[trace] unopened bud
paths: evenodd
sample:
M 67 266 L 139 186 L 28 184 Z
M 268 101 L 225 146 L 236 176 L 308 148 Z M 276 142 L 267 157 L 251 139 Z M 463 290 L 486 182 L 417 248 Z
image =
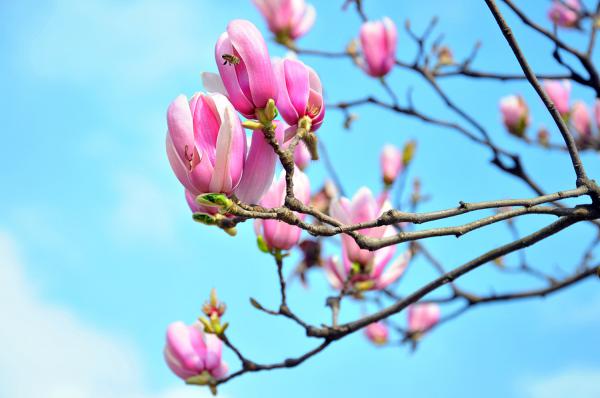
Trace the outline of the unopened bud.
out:
M 273 121 L 278 115 L 278 111 L 276 107 L 275 102 L 273 99 L 269 99 L 266 106 L 265 111 L 265 116 L 271 121 Z
M 216 207 L 219 207 L 225 210 L 229 209 L 233 206 L 233 202 L 225 195 L 221 193 L 205 193 L 207 194 L 198 195 L 196 198 L 196 202 L 200 205 Z
M 193 220 L 202 224 L 207 225 L 216 225 L 217 223 L 217 219 L 213 216 L 209 214 L 199 212 L 195 212 L 192 216 Z
M 243 122 L 242 121 L 242 126 L 245 128 L 253 130 L 262 130 L 264 127 L 265 126 L 261 123 L 257 121 L 253 120 L 247 120 Z
M 403 149 L 402 159 L 403 165 L 404 167 L 408 166 L 411 162 L 414 156 L 416 149 L 416 141 L 414 140 L 410 140 L 410 141 L 406 143 Z
M 270 250 L 267 244 L 262 235 L 259 235 L 257 238 L 257 245 L 260 251 L 264 252 L 265 253 L 270 253 Z

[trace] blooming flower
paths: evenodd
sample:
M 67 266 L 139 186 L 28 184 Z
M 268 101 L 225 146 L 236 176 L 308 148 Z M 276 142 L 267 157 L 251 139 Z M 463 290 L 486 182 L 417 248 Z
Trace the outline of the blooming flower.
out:
M 254 224 L 256 235 L 264 240 L 269 250 L 289 250 L 298 243 L 301 234 L 301 230 L 298 226 L 290 225 L 280 220 L 261 219 L 257 219 Z M 265 207 L 269 208 L 282 206 L 284 203 L 286 192 L 285 172 L 283 170 L 278 180 L 274 181 L 267 193 L 263 197 L 260 204 Z M 310 183 L 308 177 L 301 171 L 297 168 L 295 168 L 293 179 L 294 194 L 296 198 L 306 205 L 310 202 Z M 306 218 L 304 214 L 297 214 L 302 219 Z
M 544 89 L 554 104 L 556 108 L 561 115 L 566 116 L 569 114 L 569 102 L 570 98 L 571 86 L 570 82 L 567 80 L 557 81 L 559 80 L 547 80 L 543 82 Z
M 228 25 L 227 30 L 219 38 L 215 47 L 215 56 L 223 86 L 226 90 L 228 98 L 236 109 L 245 116 L 249 118 L 255 117 L 256 110 L 265 108 L 269 99 L 277 100 L 277 86 L 271 65 L 271 61 L 266 44 L 263 37 L 255 25 L 248 21 L 239 19 L 231 21 Z
M 325 114 L 322 86 L 319 78 L 315 71 L 300 61 L 292 59 L 286 58 L 275 61 L 273 66 L 278 87 L 278 92 L 277 107 L 283 119 L 292 127 L 297 127 L 301 119 L 306 118 L 310 121 L 311 131 L 316 131 L 322 124 Z
M 347 282 L 358 291 L 369 290 L 379 290 L 384 289 L 399 278 L 403 273 L 409 263 L 411 256 L 410 250 L 406 251 L 390 263 L 397 247 L 393 245 L 374 251 L 372 259 L 366 264 L 362 264 L 350 261 L 345 248 L 342 252 L 342 262 L 335 256 L 329 258 L 325 265 L 326 274 L 332 287 L 339 290 L 343 289 Z M 395 234 L 395 229 L 391 226 L 387 226 L 385 236 L 389 236 Z
M 421 304 L 414 304 L 408 307 L 408 330 L 412 333 L 424 333 L 438 323 L 440 318 L 440 309 L 438 305 L 434 303 L 423 303 Z
M 252 0 L 266 20 L 270 31 L 274 33 L 279 41 L 284 43 L 288 40 L 294 40 L 306 34 L 314 24 L 316 16 L 316 11 L 314 7 L 303 0 Z
M 391 70 L 396 60 L 397 29 L 393 21 L 386 17 L 379 21 L 367 21 L 361 26 L 360 33 L 360 39 L 364 60 L 363 69 L 370 75 L 374 77 L 383 77 Z
M 178 96 L 170 105 L 167 114 L 168 131 L 166 142 L 168 159 L 175 174 L 192 197 L 205 193 L 223 193 L 227 195 L 234 193 L 243 201 L 256 203 L 269 186 L 273 175 L 277 157 L 260 131 L 253 134 L 250 150 L 247 151 L 246 137 L 239 118 L 229 101 L 221 93 L 206 94 L 200 93 L 193 96 L 189 103 L 184 95 Z
M 525 131 L 529 124 L 529 111 L 527 105 L 521 96 L 511 95 L 501 99 L 500 104 L 500 109 L 502 116 L 503 122 L 508 131 L 515 136 L 522 137 L 525 135 Z
M 600 99 L 596 99 L 594 106 L 594 116 L 597 129 L 600 130 Z
M 573 106 L 571 112 L 571 119 L 573 126 L 577 131 L 580 135 L 583 140 L 587 140 L 591 138 L 591 118 L 586 104 L 581 101 L 576 101 Z
M 370 324 L 364 329 L 366 337 L 372 342 L 377 345 L 382 345 L 388 342 L 388 329 L 386 325 L 382 322 L 375 322 Z
M 392 185 L 395 180 L 402 169 L 403 165 L 403 156 L 402 151 L 395 146 L 389 144 L 384 146 L 383 151 L 382 149 L 380 160 L 384 183 L 389 186 Z
M 555 0 L 552 5 L 548 12 L 548 17 L 551 21 L 557 25 L 563 27 L 568 28 L 577 27 L 579 20 L 579 16 L 578 14 L 581 8 L 580 0 L 565 0 L 565 4 L 563 4 L 559 1 Z
M 220 339 L 216 335 L 210 334 L 205 334 L 202 330 L 202 326 L 198 323 L 189 326 L 181 322 L 174 322 L 167 328 L 166 346 L 164 350 L 164 357 L 169 367 L 176 375 L 185 380 L 191 377 L 200 375 L 205 372 L 214 379 L 220 379 L 226 376 L 228 369 L 227 364 L 222 361 L 222 344 Z
M 330 206 L 330 214 L 344 224 L 354 224 L 373 220 L 379 217 L 384 211 L 389 210 L 391 206 L 389 202 L 385 200 L 376 200 L 371 191 L 365 187 L 361 187 L 354 196 L 351 201 L 344 197 L 334 200 Z M 371 251 L 362 249 L 359 247 L 351 236 L 343 234 L 342 239 L 344 250 L 350 262 L 356 262 L 366 266 L 373 258 L 375 253 Z M 367 236 L 375 238 L 381 238 L 389 227 L 384 226 L 359 230 L 358 232 Z

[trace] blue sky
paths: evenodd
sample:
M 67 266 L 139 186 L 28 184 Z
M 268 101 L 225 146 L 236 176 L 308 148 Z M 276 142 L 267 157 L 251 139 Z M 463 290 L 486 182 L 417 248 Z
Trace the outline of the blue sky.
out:
M 200 72 L 215 71 L 212 46 L 231 18 L 250 18 L 266 33 L 263 21 L 248 0 L 213 1 L 209 0 L 132 0 L 1 1 L 0 52 L 4 54 L 0 69 L 2 134 L 0 186 L 0 306 L 6 326 L 0 329 L 0 395 L 18 397 L 129 397 L 176 398 L 208 396 L 206 391 L 187 388 L 168 371 L 161 358 L 165 326 L 175 320 L 192 321 L 213 285 L 228 305 L 230 337 L 252 358 L 262 363 L 301 353 L 312 345 L 294 325 L 259 314 L 247 304 L 249 295 L 268 305 L 276 302 L 276 279 L 272 260 L 256 249 L 250 224 L 242 226 L 236 239 L 192 222 L 179 185 L 169 168 L 164 152 L 165 108 L 177 94 L 200 90 Z M 597 281 L 588 281 L 549 299 L 478 308 L 431 334 L 413 355 L 405 348 L 372 348 L 358 332 L 296 369 L 246 376 L 221 388 L 224 397 L 339 395 L 351 397 L 375 393 L 379 395 L 548 398 L 563 397 L 578 390 L 577 398 L 598 397 L 600 372 L 600 296 Z M 327 145 L 349 193 L 364 185 L 380 190 L 378 158 L 381 145 L 417 139 L 420 147 L 410 175 L 422 178 L 424 192 L 434 195 L 422 211 L 454 206 L 457 202 L 532 195 L 523 185 L 487 164 L 491 155 L 455 133 L 371 108 L 363 108 L 350 133 L 342 129 L 342 115 L 330 110 L 318 135 Z M 419 31 L 434 13 L 440 15 L 440 29 L 458 57 L 467 55 L 475 39 L 484 42 L 475 67 L 512 73 L 519 70 L 484 5 L 468 1 L 409 2 L 364 0 L 367 15 L 376 18 L 389 15 L 400 27 L 408 16 Z M 553 126 L 531 88 L 522 83 L 467 82 L 456 79 L 442 82 L 457 103 L 467 106 L 469 113 L 488 127 L 498 143 L 522 154 L 530 171 L 548 191 L 571 188 L 574 182 L 568 159 L 562 154 L 528 148 L 502 131 L 496 104 L 502 95 L 520 91 L 528 100 L 535 125 Z M 340 50 L 355 35 L 361 23 L 354 13 L 340 11 L 341 1 L 313 1 L 319 11 L 315 28 L 299 42 L 302 47 Z M 379 85 L 344 60 L 304 59 L 320 73 L 329 101 L 358 98 L 370 93 L 386 98 Z M 529 250 L 529 262 L 548 271 L 573 266 L 575 253 L 593 239 L 593 229 L 580 225 Z M 462 237 L 430 240 L 429 248 L 450 268 L 511 239 L 504 226 Z M 328 318 L 322 302 L 330 291 L 321 273 L 312 273 L 310 291 L 293 284 L 290 291 L 291 305 L 317 325 Z M 417 77 L 405 71 L 394 71 L 389 79 L 401 95 L 412 86 L 416 105 L 430 114 L 455 119 Z M 464 278 L 464 285 L 482 292 L 510 290 L 537 281 L 503 276 L 489 266 Z M 555 72 L 548 44 L 531 34 L 520 41 L 536 71 Z M 423 262 L 414 262 L 400 290 L 408 291 L 432 276 Z M 400 28 L 398 57 L 412 61 L 414 46 Z M 545 24 L 546 2 L 523 2 L 528 13 Z M 545 217 L 533 217 L 516 222 L 525 233 L 549 221 Z M 599 178 L 597 153 L 583 154 L 590 176 Z M 308 170 L 315 189 L 326 176 L 321 165 L 313 163 Z M 591 103 L 594 94 L 576 87 L 574 95 Z M 346 320 L 361 314 L 359 305 L 347 305 Z M 581 44 L 582 35 L 570 32 L 565 39 Z M 269 43 L 273 56 L 285 53 L 274 44 Z M 237 363 L 229 352 L 225 356 L 235 370 Z M 515 23 L 517 38 L 527 33 Z M 550 128 L 552 139 L 559 140 L 556 129 Z

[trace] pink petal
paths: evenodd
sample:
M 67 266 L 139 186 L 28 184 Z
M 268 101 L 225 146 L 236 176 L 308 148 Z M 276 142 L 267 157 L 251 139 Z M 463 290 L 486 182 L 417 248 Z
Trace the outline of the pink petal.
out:
M 278 157 L 264 136 L 262 131 L 258 130 L 253 132 L 252 137 L 252 141 L 243 174 L 240 183 L 236 189 L 235 193 L 240 200 L 246 203 L 257 204 L 269 188 L 272 182 Z M 281 141 L 283 137 L 283 126 L 278 125 L 276 131 L 277 140 Z
M 254 115 L 255 109 L 251 99 L 244 94 L 239 83 L 235 67 L 229 64 L 225 64 L 222 55 L 227 54 L 233 55 L 234 51 L 227 33 L 225 31 L 219 38 L 215 47 L 215 58 L 217 65 L 223 84 L 226 89 L 228 98 L 232 103 L 234 107 L 246 117 L 251 117 Z
M 277 100 L 277 90 L 276 81 L 272 69 L 270 58 L 266 44 L 261 34 L 258 30 L 250 21 L 238 19 L 230 22 L 227 29 L 231 44 L 239 54 L 240 58 L 244 62 L 248 75 L 250 89 L 252 96 L 252 101 L 257 108 L 264 108 L 269 99 Z

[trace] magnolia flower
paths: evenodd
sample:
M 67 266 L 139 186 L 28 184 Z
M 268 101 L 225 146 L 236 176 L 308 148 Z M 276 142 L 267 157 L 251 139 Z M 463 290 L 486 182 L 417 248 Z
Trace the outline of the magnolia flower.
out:
M 354 224 L 373 220 L 377 218 L 385 211 L 391 209 L 390 203 L 386 200 L 376 200 L 371 191 L 365 187 L 361 187 L 354 196 L 351 201 L 344 197 L 332 201 L 330 208 L 330 214 L 344 224 Z M 372 251 L 361 249 L 350 235 L 342 234 L 342 240 L 345 252 L 350 261 L 366 265 L 372 260 L 375 254 Z M 358 232 L 367 236 L 375 238 L 381 238 L 388 227 L 382 226 L 373 228 L 359 230 Z
M 578 132 L 581 136 L 582 139 L 586 140 L 591 137 L 591 120 L 589 112 L 586 104 L 581 101 L 576 101 L 573 106 L 571 112 L 571 119 L 573 126 Z
M 301 229 L 296 226 L 288 224 L 282 221 L 267 219 L 256 219 L 254 224 L 256 235 L 266 243 L 268 250 L 289 250 L 298 243 L 301 233 Z M 260 203 L 264 207 L 269 208 L 278 207 L 284 204 L 286 192 L 285 171 L 282 171 L 278 180 L 274 181 L 267 193 L 265 194 Z M 301 171 L 297 168 L 294 169 L 293 182 L 294 194 L 296 198 L 306 205 L 310 202 L 310 183 L 308 177 Z M 299 218 L 304 219 L 305 214 L 296 214 Z
M 211 377 L 218 380 L 226 376 L 228 369 L 227 364 L 222 361 L 221 353 L 222 349 L 222 342 L 216 335 L 210 334 L 205 334 L 200 323 L 195 323 L 190 326 L 186 325 L 182 322 L 177 322 L 170 324 L 167 330 L 166 345 L 164 352 L 164 356 L 169 367 L 176 375 L 185 380 L 191 377 L 200 375 L 206 372 Z
M 569 103 L 571 88 L 571 83 L 567 80 L 557 81 L 559 80 L 546 80 L 543 85 L 546 92 L 554 104 L 556 108 L 561 115 L 565 116 L 569 114 Z
M 403 165 L 403 154 L 401 150 L 395 146 L 389 144 L 384 146 L 383 151 L 382 149 L 380 160 L 384 183 L 389 186 L 393 184 L 402 169 Z
M 578 24 L 579 18 L 578 14 L 581 8 L 580 0 L 565 0 L 563 5 L 560 1 L 554 0 L 551 7 L 548 12 L 548 18 L 554 23 L 559 26 L 569 28 L 576 27 Z
M 360 39 L 362 51 L 364 59 L 363 68 L 368 74 L 374 77 L 383 77 L 391 70 L 396 60 L 397 28 L 391 19 L 386 17 L 379 21 L 367 21 L 361 26 L 360 33 Z
M 597 129 L 600 130 L 600 99 L 596 99 L 594 106 L 594 116 Z
M 277 86 L 271 65 L 271 61 L 265 41 L 258 29 L 250 21 L 238 19 L 232 21 L 228 24 L 227 29 L 218 39 L 215 49 L 215 57 L 222 83 L 233 106 L 241 113 L 248 118 L 255 118 L 256 110 L 265 108 L 269 99 L 277 100 Z M 211 87 L 206 90 L 219 92 L 221 88 L 218 81 L 213 80 Z
M 387 343 L 388 339 L 388 329 L 386 325 L 382 322 L 375 322 L 368 325 L 364 330 L 366 337 L 373 343 L 377 345 L 382 345 Z
M 525 131 L 529 124 L 529 111 L 527 105 L 521 96 L 511 95 L 501 99 L 500 104 L 500 109 L 502 116 L 503 122 L 508 131 L 515 136 L 522 137 L 525 135 Z
M 422 304 L 414 304 L 408 307 L 408 330 L 412 333 L 424 333 L 438 323 L 440 318 L 440 309 L 438 305 L 434 303 L 424 303 Z
M 189 102 L 185 96 L 180 95 L 170 104 L 167 114 L 168 132 L 166 142 L 168 159 L 175 174 L 192 197 L 205 193 L 223 193 L 227 195 L 235 193 L 240 200 L 251 203 L 256 203 L 268 188 L 272 179 L 277 157 L 261 132 L 254 132 L 250 149 L 247 151 L 246 137 L 239 118 L 230 102 L 221 94 L 206 94 L 200 93 L 193 96 Z
M 361 264 L 356 262 L 352 262 L 348 257 L 346 247 L 342 252 L 342 262 L 335 256 L 329 258 L 325 265 L 325 270 L 329 281 L 333 288 L 341 290 L 348 281 L 352 287 L 359 291 L 370 290 L 379 290 L 384 289 L 399 278 L 403 273 L 407 266 L 411 258 L 411 253 L 409 249 L 394 260 L 391 261 L 396 251 L 396 245 L 391 245 L 373 252 L 373 258 L 366 264 Z M 390 236 L 395 234 L 395 228 L 388 225 L 384 236 Z
M 315 71 L 300 61 L 292 59 L 286 58 L 275 61 L 273 66 L 278 87 L 278 98 L 276 103 L 281 116 L 290 126 L 294 127 L 293 134 L 302 118 L 307 119 L 310 123 L 310 131 L 316 131 L 322 124 L 325 114 L 322 86 L 319 78 Z
M 302 140 L 296 146 L 294 153 L 294 161 L 296 165 L 301 170 L 305 170 L 310 163 L 311 159 L 311 155 L 306 145 Z
M 306 34 L 313 25 L 316 17 L 316 11 L 314 7 L 303 0 L 252 0 L 266 20 L 270 31 L 274 33 L 279 41 L 284 43 L 288 40 L 294 40 Z

